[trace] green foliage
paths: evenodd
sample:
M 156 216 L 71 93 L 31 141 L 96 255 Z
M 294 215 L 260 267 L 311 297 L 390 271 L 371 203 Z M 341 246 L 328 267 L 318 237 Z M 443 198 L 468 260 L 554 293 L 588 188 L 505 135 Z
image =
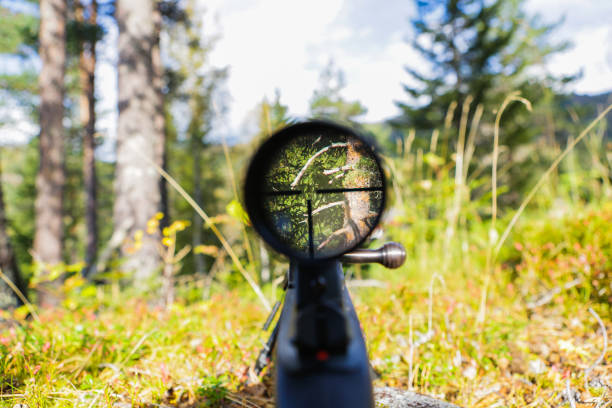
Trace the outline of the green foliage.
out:
M 259 108 L 259 130 L 257 134 L 254 138 L 254 143 L 260 143 L 276 131 L 289 124 L 291 121 L 288 115 L 288 106 L 282 104 L 280 91 L 276 88 L 274 101 L 269 102 L 266 96 L 262 101 Z
M 344 123 L 354 123 L 358 118 L 366 113 L 367 109 L 358 101 L 347 101 L 339 94 L 346 85 L 343 71 L 335 67 L 333 61 L 330 61 L 320 75 L 320 88 L 314 91 L 310 103 L 310 110 L 312 117 L 333 120 Z
M 26 280 L 32 273 L 32 261 L 29 252 L 33 245 L 34 223 L 34 205 L 36 193 L 35 182 L 38 164 L 38 140 L 34 140 L 22 147 L 2 147 L 2 162 L 3 170 L 2 187 L 5 193 L 5 202 L 9 228 L 9 234 L 14 251 L 21 270 Z
M 225 387 L 223 379 L 218 377 L 207 377 L 203 379 L 201 386 L 197 389 L 197 396 L 204 398 L 204 407 L 216 407 L 220 406 L 225 399 L 227 395 L 228 391 Z
M 29 14 L 14 12 L 4 6 L 0 6 L 0 54 L 14 54 L 22 57 L 26 57 L 37 48 L 38 34 L 38 28 L 39 22 L 37 17 Z
M 557 291 L 574 289 L 593 301 L 612 304 L 612 277 L 610 273 L 612 269 L 612 230 L 608 227 L 612 221 L 612 207 L 608 205 L 600 210 L 588 210 L 569 219 L 562 219 L 557 222 L 534 220 L 515 233 L 522 238 L 514 243 L 515 250 L 509 259 L 516 263 L 514 281 L 523 296 L 532 298 L 552 290 Z
M 555 26 L 542 24 L 538 17 L 530 18 L 522 10 L 522 1 L 498 0 L 486 3 L 470 0 L 434 0 L 417 3 L 417 17 L 411 21 L 416 36 L 412 44 L 427 62 L 431 75 L 424 74 L 422 69 L 405 68 L 417 85 L 403 87 L 411 97 L 424 102 L 416 106 L 400 102 L 407 122 L 418 129 L 430 129 L 444 122 L 448 107 L 454 102 L 463 103 L 469 94 L 473 99 L 473 105 L 499 106 L 507 93 L 514 90 L 521 90 L 528 99 L 532 97 L 530 89 L 539 90 L 541 85 L 533 82 L 524 73 L 526 68 L 541 64 L 547 56 L 566 47 L 566 44 L 550 46 L 546 37 Z M 456 111 L 454 117 L 458 125 L 460 112 Z
M 558 230 L 540 217 L 525 220 L 515 232 L 515 241 L 524 247 L 504 257 L 505 266 L 495 274 L 486 305 L 486 321 L 478 322 L 481 287 L 478 273 L 483 264 L 475 260 L 476 269 L 467 267 L 457 260 L 454 274 L 428 292 L 431 271 L 420 271 L 427 279 L 421 284 L 414 276 L 382 289 L 350 289 L 366 336 L 373 367 L 382 375 L 375 385 L 396 386 L 439 397 L 462 406 L 485 408 L 500 401 L 509 407 L 522 407 L 539 398 L 552 405 L 569 380 L 572 388 L 586 394 L 583 370 L 599 356 L 603 342 L 593 318 L 586 310 L 582 289 L 557 292 L 550 302 L 526 311 L 528 300 L 522 293 L 528 275 L 519 266 L 539 253 L 544 258 L 532 267 L 546 276 L 547 259 L 568 260 L 563 253 L 579 258 L 581 253 L 588 257 L 600 250 L 610 260 L 610 234 L 605 227 L 610 223 L 610 208 L 564 217 L 554 224 L 561 226 Z M 61 407 L 71 405 L 77 399 L 90 404 L 95 399 L 109 405 L 116 403 L 209 406 L 231 406 L 233 400 L 265 404 L 273 403 L 274 391 L 266 377 L 260 384 L 247 386 L 248 368 L 253 362 L 265 334 L 260 329 L 266 312 L 252 300 L 246 300 L 241 289 L 230 291 L 220 287 L 212 288 L 211 299 L 186 302 L 181 296 L 167 311 L 154 306 L 154 299 L 134 299 L 130 290 L 120 291 L 112 286 L 91 287 L 76 275 L 62 285 L 67 297 L 63 309 L 39 310 L 41 323 L 25 319 L 23 313 L 0 311 L 4 319 L 13 319 L 13 325 L 0 327 L 0 389 L 4 395 L 0 404 L 12 406 L 18 403 Z M 557 286 L 584 264 L 557 262 L 561 282 L 550 281 Z M 606 299 L 593 306 L 610 332 L 609 305 Z M 608 384 L 612 379 L 605 365 L 597 365 L 590 376 Z M 594 385 L 588 388 L 593 395 L 601 395 L 606 388 Z M 546 289 L 541 282 L 528 293 Z M 564 241 L 581 244 L 579 250 L 574 245 L 562 246 Z M 406 276 L 405 269 L 394 272 Z
M 426 62 L 411 63 L 406 69 L 412 80 L 404 88 L 410 99 L 398 104 L 403 113 L 390 121 L 396 131 L 396 135 L 406 142 L 405 130 L 412 128 L 416 130 L 415 146 L 426 149 L 433 129 L 439 128 L 439 143 L 443 146 L 459 146 L 461 137 L 454 138 L 461 133 L 470 134 L 473 127 L 479 128 L 473 142 L 473 157 L 479 161 L 486 161 L 492 150 L 492 128 L 484 125 L 494 121 L 496 110 L 508 94 L 518 90 L 535 108 L 534 114 L 528 114 L 520 104 L 510 104 L 504 112 L 500 142 L 507 160 L 513 163 L 503 171 L 503 181 L 516 194 L 500 197 L 500 204 L 516 206 L 520 201 L 520 195 L 525 190 L 529 176 L 540 174 L 542 161 L 533 160 L 534 155 L 526 153 L 544 133 L 550 146 L 556 138 L 567 140 L 562 136 L 567 127 L 560 123 L 552 123 L 551 117 L 562 116 L 554 111 L 556 93 L 563 89 L 563 85 L 575 78 L 536 77 L 532 74 L 536 67 L 541 67 L 550 55 L 568 48 L 566 43 L 555 43 L 552 34 L 557 24 L 544 24 L 539 16 L 529 16 L 523 11 L 524 0 L 497 0 L 489 2 L 470 0 L 433 0 L 417 2 L 417 17 L 411 21 L 415 36 L 412 45 Z M 446 159 L 455 149 L 442 149 L 436 153 Z M 482 109 L 482 127 L 475 119 L 477 109 Z

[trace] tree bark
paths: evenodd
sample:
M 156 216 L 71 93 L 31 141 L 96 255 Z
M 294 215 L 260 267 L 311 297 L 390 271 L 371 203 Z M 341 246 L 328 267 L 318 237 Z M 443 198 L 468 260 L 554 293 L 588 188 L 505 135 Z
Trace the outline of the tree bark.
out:
M 85 206 L 86 238 L 85 260 L 86 264 L 85 275 L 91 274 L 95 265 L 98 241 L 97 214 L 97 181 L 95 163 L 95 74 L 96 54 L 95 49 L 96 43 L 95 39 L 90 39 L 80 43 L 79 68 L 79 75 L 81 90 L 79 104 L 80 120 L 84 130 L 83 139 L 83 176 L 86 199 Z M 92 0 L 88 7 L 88 23 L 94 27 L 97 23 L 97 0 Z M 83 1 L 81 0 L 77 6 L 76 18 L 81 23 L 85 22 Z
M 159 234 L 145 234 L 147 221 L 158 211 L 160 203 L 160 189 L 159 176 L 150 162 L 159 163 L 158 155 L 160 139 L 159 126 L 156 122 L 158 110 L 158 96 L 155 89 L 156 75 L 153 59 L 153 50 L 156 45 L 153 2 L 149 0 L 121 0 L 117 1 L 116 16 L 119 28 L 119 64 L 118 68 L 119 108 L 117 139 L 117 158 L 115 184 L 114 227 L 117 232 L 125 229 L 127 238 L 121 248 L 122 253 L 127 259 L 123 265 L 125 270 L 134 273 L 135 285 L 145 290 L 147 281 L 153 277 L 158 269 L 160 257 L 157 246 Z M 143 232 L 141 243 L 134 242 L 133 238 L 138 230 Z
M 10 241 L 8 234 L 8 224 L 6 215 L 2 187 L 2 171 L 0 162 L 0 268 L 7 279 L 8 279 L 26 296 L 26 290 Z M 0 279 L 0 309 L 4 309 L 13 308 L 19 306 L 23 303 L 19 297 L 10 286 Z
M 152 60 L 154 72 L 154 78 L 153 85 L 155 92 L 155 116 L 154 123 L 159 139 L 156 152 L 156 163 L 165 170 L 167 169 L 166 138 L 167 138 L 166 131 L 163 89 L 163 78 L 164 70 L 161 57 L 160 42 L 160 38 L 162 22 L 162 16 L 156 1 L 156 5 L 153 10 L 154 36 L 154 45 L 152 51 Z M 170 223 L 170 216 L 169 211 L 167 181 L 161 176 L 159 177 L 160 199 L 159 211 L 165 215 L 160 222 L 160 228 L 167 227 Z
M 345 200 L 347 204 L 345 207 L 345 227 L 349 227 L 347 234 L 347 241 L 358 240 L 362 237 L 369 231 L 369 227 L 367 223 L 369 216 L 370 196 L 370 192 L 352 192 L 350 193 L 345 193 Z M 359 151 L 362 143 L 349 137 L 347 145 L 347 158 L 346 167 L 357 169 L 357 165 L 362 156 Z M 354 177 L 349 187 L 353 188 L 360 187 L 370 187 L 368 177 Z
M 40 163 L 36 181 L 37 196 L 35 203 L 36 218 L 35 222 L 34 253 L 37 262 L 41 263 L 45 274 L 49 273 L 50 267 L 62 261 L 63 241 L 63 192 L 65 181 L 64 158 L 64 135 L 63 124 L 64 108 L 63 104 L 64 94 L 64 80 L 66 57 L 66 37 L 65 33 L 67 8 L 65 0 L 40 0 L 40 27 L 39 38 L 40 46 L 39 53 L 42 65 L 39 77 L 40 103 L 40 136 L 39 143 Z M 43 306 L 52 306 L 59 304 L 59 298 L 53 288 L 58 284 L 41 284 L 38 290 L 38 301 Z
M 196 131 L 191 136 L 192 153 L 193 163 L 193 196 L 194 200 L 198 205 L 202 206 L 201 170 L 202 143 Z M 201 217 L 194 210 L 193 212 L 192 244 L 194 248 L 202 244 L 202 236 L 203 226 Z M 206 267 L 205 262 L 204 255 L 195 251 L 193 253 L 195 264 L 196 274 L 203 275 Z

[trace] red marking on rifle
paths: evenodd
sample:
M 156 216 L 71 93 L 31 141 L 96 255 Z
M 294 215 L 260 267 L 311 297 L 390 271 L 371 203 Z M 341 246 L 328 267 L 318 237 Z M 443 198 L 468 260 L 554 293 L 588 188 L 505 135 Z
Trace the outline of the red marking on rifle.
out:
M 318 361 L 325 361 L 329 358 L 329 354 L 327 351 L 323 350 L 318 350 L 320 351 L 317 351 L 315 356 Z

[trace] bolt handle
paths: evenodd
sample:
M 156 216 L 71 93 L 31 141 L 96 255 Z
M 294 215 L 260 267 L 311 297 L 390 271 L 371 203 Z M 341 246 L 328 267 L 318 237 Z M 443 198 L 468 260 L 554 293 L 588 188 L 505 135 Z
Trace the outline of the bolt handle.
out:
M 395 269 L 400 267 L 404 262 L 406 258 L 406 251 L 403 245 L 397 242 L 389 242 L 377 249 L 358 249 L 343 255 L 340 259 L 342 263 L 377 263 L 381 264 L 387 268 Z

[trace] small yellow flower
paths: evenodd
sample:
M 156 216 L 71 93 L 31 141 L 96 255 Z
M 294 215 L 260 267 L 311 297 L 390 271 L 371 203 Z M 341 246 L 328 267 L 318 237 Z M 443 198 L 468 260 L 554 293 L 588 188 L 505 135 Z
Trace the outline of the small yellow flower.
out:
M 160 220 L 164 217 L 164 214 L 160 212 L 157 212 L 154 216 L 153 218 L 159 221 Z
M 172 223 L 170 227 L 169 227 L 172 232 L 178 231 L 182 231 L 186 229 L 186 227 L 190 225 L 190 223 L 189 221 L 181 220 L 177 220 Z
M 164 237 L 162 240 L 162 244 L 168 247 L 172 246 L 174 243 L 174 239 L 173 239 L 169 237 Z
M 154 234 L 159 226 L 159 221 L 155 218 L 151 218 L 147 223 L 147 233 L 150 235 Z

